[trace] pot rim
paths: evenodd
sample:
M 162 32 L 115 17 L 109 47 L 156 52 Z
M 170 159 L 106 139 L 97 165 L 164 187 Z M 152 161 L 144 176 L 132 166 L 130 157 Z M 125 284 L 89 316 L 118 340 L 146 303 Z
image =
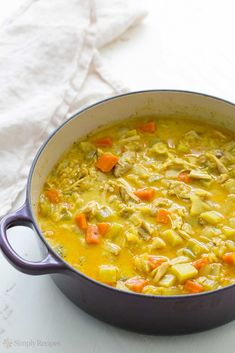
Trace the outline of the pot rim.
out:
M 82 113 L 95 107 L 101 104 L 127 96 L 132 95 L 152 93 L 186 93 L 186 94 L 199 96 L 215 100 L 230 105 L 235 108 L 235 104 L 230 101 L 211 95 L 193 91 L 173 89 L 147 89 L 145 90 L 133 91 L 113 96 L 100 100 L 97 102 L 80 109 L 74 114 L 54 130 L 42 144 L 38 150 L 33 160 L 28 176 L 26 188 L 26 204 L 35 229 L 36 229 L 37 234 L 46 247 L 52 254 L 56 258 L 64 264 L 66 269 L 75 273 L 94 284 L 105 288 L 111 291 L 119 292 L 120 294 L 141 297 L 147 300 L 182 300 L 202 297 L 223 291 L 229 290 L 233 287 L 235 287 L 235 283 L 221 288 L 209 291 L 193 294 L 172 295 L 168 296 L 164 295 L 148 295 L 140 293 L 124 291 L 105 284 L 94 279 L 88 276 L 76 269 L 57 254 L 51 245 L 46 240 L 41 231 L 37 220 L 34 216 L 31 198 L 31 186 L 33 174 L 38 160 L 40 157 L 49 141 L 53 138 L 56 133 L 72 120 L 78 117 Z M 61 273 L 65 270 L 62 270 L 58 273 Z

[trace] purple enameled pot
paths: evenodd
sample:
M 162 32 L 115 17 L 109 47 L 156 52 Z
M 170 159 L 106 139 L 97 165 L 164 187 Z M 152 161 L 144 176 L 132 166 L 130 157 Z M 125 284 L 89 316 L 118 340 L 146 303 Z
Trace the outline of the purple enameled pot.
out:
M 26 202 L 19 210 L 2 218 L 0 224 L 0 246 L 3 253 L 11 264 L 22 272 L 33 275 L 50 274 L 56 284 L 64 294 L 82 309 L 100 319 L 123 328 L 142 332 L 160 334 L 185 333 L 208 329 L 229 322 L 235 318 L 235 285 L 212 291 L 199 294 L 175 296 L 149 296 L 121 291 L 93 280 L 76 270 L 58 256 L 45 239 L 39 228 L 37 221 L 37 200 L 47 175 L 62 153 L 75 141 L 99 126 L 133 116 L 151 115 L 172 117 L 174 120 L 178 117 L 201 120 L 235 131 L 235 105 L 229 102 L 214 97 L 186 91 L 162 90 L 152 90 L 126 94 L 102 101 L 81 111 L 67 121 L 50 136 L 40 149 L 35 158 L 28 178 Z M 47 250 L 47 256 L 41 262 L 31 262 L 20 257 L 13 249 L 10 244 L 6 233 L 7 229 L 18 225 L 25 225 L 33 228 Z

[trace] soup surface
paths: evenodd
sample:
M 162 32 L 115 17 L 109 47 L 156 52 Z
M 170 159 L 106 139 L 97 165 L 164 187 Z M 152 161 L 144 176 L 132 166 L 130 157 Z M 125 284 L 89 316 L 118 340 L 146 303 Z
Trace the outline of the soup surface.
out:
M 231 134 L 208 125 L 188 120 L 143 117 L 142 119 L 132 119 L 110 126 L 105 127 L 74 143 L 58 162 L 48 176 L 41 193 L 38 205 L 38 218 L 40 226 L 47 240 L 62 258 L 75 268 L 92 278 L 122 290 L 152 295 L 175 295 L 195 293 L 212 290 L 235 283 L 235 139 Z

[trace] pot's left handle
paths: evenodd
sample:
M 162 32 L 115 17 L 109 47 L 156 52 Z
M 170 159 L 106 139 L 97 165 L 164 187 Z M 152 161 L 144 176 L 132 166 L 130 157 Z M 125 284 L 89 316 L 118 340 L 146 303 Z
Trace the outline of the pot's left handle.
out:
M 32 220 L 29 214 L 27 205 L 26 204 L 15 212 L 7 215 L 3 217 L 0 221 L 0 247 L 3 253 L 9 262 L 16 268 L 20 271 L 26 273 L 26 274 L 37 275 L 60 272 L 66 268 L 65 264 L 58 258 L 47 248 L 48 253 L 46 257 L 42 260 L 38 262 L 29 261 L 25 259 L 18 255 L 12 247 L 8 239 L 7 234 L 7 229 L 16 226 L 20 225 L 24 225 L 32 228 L 33 224 Z

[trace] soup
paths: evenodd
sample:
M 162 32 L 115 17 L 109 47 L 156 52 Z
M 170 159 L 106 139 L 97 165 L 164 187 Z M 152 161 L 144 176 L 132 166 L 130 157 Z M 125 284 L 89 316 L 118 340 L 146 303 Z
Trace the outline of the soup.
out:
M 38 218 L 41 229 L 46 239 L 60 256 L 73 267 L 92 278 L 121 290 L 151 295 L 170 295 L 193 294 L 216 289 L 235 283 L 235 140 L 232 134 L 209 125 L 190 120 L 163 118 L 144 117 L 123 121 L 117 124 L 104 127 L 76 142 L 64 154 L 49 174 L 42 190 L 38 204 Z

